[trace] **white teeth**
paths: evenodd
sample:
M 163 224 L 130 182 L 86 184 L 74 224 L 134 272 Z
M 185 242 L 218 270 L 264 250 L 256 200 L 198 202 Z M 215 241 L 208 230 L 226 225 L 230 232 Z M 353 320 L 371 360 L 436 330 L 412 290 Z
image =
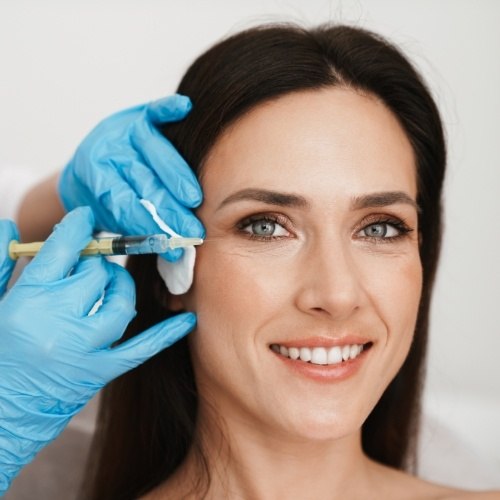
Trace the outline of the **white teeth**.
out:
M 349 359 L 350 353 L 350 346 L 348 345 L 344 345 L 342 349 L 342 359 L 345 361 Z
M 342 350 L 339 346 L 335 346 L 335 347 L 330 348 L 328 354 L 328 364 L 336 364 L 341 362 L 342 360 Z
M 355 345 L 351 345 L 350 348 L 350 352 L 349 359 L 354 359 L 360 352 L 360 348 L 363 346 Z
M 272 344 L 271 349 L 275 352 L 280 354 L 293 360 L 300 360 L 304 362 L 309 362 L 318 365 L 329 365 L 338 364 L 344 361 L 355 359 L 363 350 L 363 345 L 359 344 L 336 346 L 330 348 L 320 347 L 303 347 L 299 348 L 295 347 L 287 347 L 277 344 Z
M 311 361 L 312 357 L 311 349 L 310 349 L 306 347 L 302 347 L 301 349 L 300 347 L 300 359 L 303 361 L 307 362 Z
M 326 365 L 327 363 L 327 351 L 325 348 L 321 347 L 316 347 L 312 349 L 312 353 L 311 362 L 313 364 Z

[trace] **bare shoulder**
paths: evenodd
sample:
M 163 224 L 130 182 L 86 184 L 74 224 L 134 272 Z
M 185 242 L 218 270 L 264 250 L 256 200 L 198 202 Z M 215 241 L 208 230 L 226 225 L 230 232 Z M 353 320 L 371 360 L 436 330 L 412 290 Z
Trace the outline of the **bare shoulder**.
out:
M 426 491 L 429 495 L 421 497 L 438 500 L 500 500 L 500 491 L 477 491 L 465 490 L 451 487 L 429 482 L 418 478 L 415 479 L 421 483 L 423 492 Z
M 372 464 L 383 479 L 384 498 L 392 498 L 400 500 L 413 500 L 417 499 L 426 500 L 500 500 L 500 491 L 474 491 L 459 489 L 450 486 L 434 483 L 417 477 L 405 472 L 397 470 L 378 464 Z

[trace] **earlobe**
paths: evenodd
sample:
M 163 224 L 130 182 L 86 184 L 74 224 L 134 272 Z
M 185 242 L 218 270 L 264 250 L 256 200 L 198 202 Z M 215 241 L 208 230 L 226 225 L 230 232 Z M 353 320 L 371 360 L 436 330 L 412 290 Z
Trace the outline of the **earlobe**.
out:
M 186 310 L 186 304 L 185 304 L 183 299 L 186 295 L 174 295 L 168 292 L 165 303 L 167 309 L 173 312 L 179 312 L 185 310 Z
M 162 309 L 173 313 L 177 313 L 187 309 L 186 298 L 186 294 L 181 295 L 173 294 L 167 289 L 162 280 L 161 283 L 157 290 L 155 294 L 155 298 L 160 305 Z

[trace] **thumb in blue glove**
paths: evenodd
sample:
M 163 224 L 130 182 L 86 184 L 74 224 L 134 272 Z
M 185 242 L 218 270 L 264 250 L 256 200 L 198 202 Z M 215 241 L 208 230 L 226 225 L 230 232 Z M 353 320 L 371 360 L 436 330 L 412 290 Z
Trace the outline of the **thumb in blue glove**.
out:
M 58 186 L 60 198 L 67 211 L 86 204 L 94 211 L 97 229 L 123 234 L 156 234 L 159 229 L 139 200 L 146 199 L 154 204 L 160 216 L 175 232 L 183 236 L 204 237 L 204 228 L 191 210 L 202 202 L 202 192 L 194 173 L 169 141 L 165 139 L 157 129 L 154 124 L 180 121 L 189 113 L 191 106 L 189 98 L 178 94 L 145 105 L 137 106 L 112 115 L 99 124 L 84 140 L 62 173 Z M 176 261 L 182 254 L 182 248 L 167 252 L 165 256 L 169 261 Z
M 15 261 L 9 258 L 8 249 L 10 241 L 19 239 L 19 236 L 16 225 L 11 221 L 7 220 L 0 220 L 0 297 L 3 296 L 15 265 Z
M 135 316 L 135 289 L 132 279 L 126 270 L 99 257 L 90 257 L 79 260 L 79 254 L 91 238 L 94 220 L 91 211 L 85 207 L 72 212 L 65 217 L 15 284 L 0 302 L 0 495 L 8 489 L 10 483 L 24 465 L 31 461 L 35 454 L 63 430 L 71 418 L 109 381 L 138 365 L 187 334 L 195 325 L 195 316 L 191 313 L 179 315 L 155 326 L 115 348 L 110 347 L 122 334 L 128 323 Z M 94 315 L 87 315 L 104 293 L 103 303 Z M 8 236 L 2 231 L 2 250 Z M 14 228 L 10 227 L 11 235 L 15 234 Z

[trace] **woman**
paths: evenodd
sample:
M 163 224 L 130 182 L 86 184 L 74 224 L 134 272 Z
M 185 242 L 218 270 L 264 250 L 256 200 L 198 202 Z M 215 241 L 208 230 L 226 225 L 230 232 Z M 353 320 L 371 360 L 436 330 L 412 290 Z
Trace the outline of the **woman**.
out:
M 198 317 L 196 332 L 106 388 L 86 483 L 85 498 L 273 498 L 447 498 L 464 493 L 418 480 L 402 470 L 415 470 L 415 448 L 431 292 L 437 264 L 441 231 L 441 193 L 445 164 L 445 145 L 438 110 L 419 76 L 398 50 L 376 35 L 352 27 L 327 26 L 309 30 L 288 26 L 268 26 L 237 34 L 212 48 L 191 65 L 177 91 L 192 98 L 195 108 L 182 123 L 165 126 L 163 131 L 195 170 L 203 188 L 204 202 L 196 213 L 206 228 L 207 240 L 198 253 L 193 287 L 183 296 L 170 296 L 157 273 L 155 259 L 129 262 L 138 289 L 137 316 L 125 338 L 181 310 L 195 311 Z

